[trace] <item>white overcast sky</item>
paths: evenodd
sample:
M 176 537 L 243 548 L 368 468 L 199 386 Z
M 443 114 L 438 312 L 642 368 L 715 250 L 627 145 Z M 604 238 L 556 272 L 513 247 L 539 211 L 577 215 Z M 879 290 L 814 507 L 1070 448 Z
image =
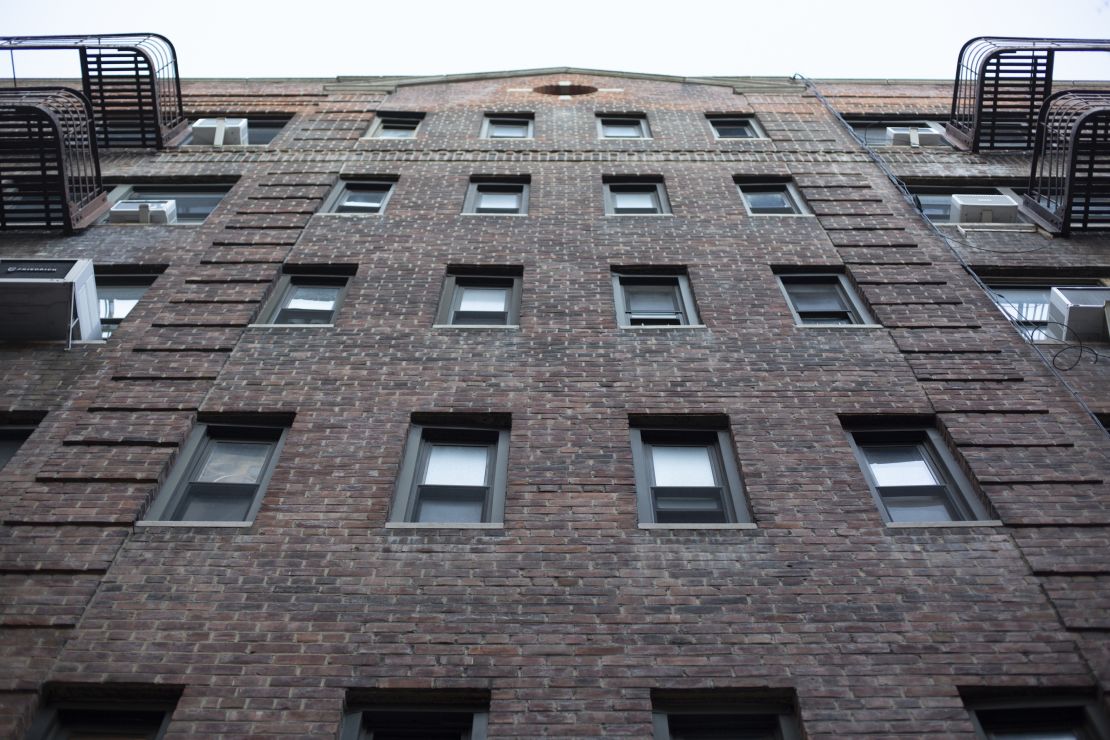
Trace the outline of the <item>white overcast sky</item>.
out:
M 469 1 L 327 0 L 222 0 L 0 0 L 0 35 L 31 35 L 152 31 L 168 36 L 175 45 L 184 78 L 315 77 L 410 74 L 425 75 L 566 66 L 675 75 L 788 76 L 796 72 L 815 78 L 953 78 L 959 47 L 969 38 L 979 35 L 1110 38 L 1110 0 L 738 0 L 715 2 L 707 0 L 562 0 Z M 1110 53 L 1058 55 L 1057 78 L 1110 80 Z M 15 55 L 18 76 L 57 75 L 59 53 Z M 11 59 L 3 52 L 0 75 L 11 77 Z

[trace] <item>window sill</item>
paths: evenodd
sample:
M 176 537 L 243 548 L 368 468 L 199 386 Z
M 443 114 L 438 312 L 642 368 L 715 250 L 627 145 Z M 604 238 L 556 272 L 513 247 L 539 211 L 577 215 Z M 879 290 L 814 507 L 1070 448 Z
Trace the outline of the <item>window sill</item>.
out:
M 478 529 L 491 530 L 504 528 L 503 522 L 456 523 L 418 522 L 387 522 L 384 528 L 389 529 L 429 530 L 432 529 L 450 529 L 455 530 Z
M 866 324 L 842 324 L 832 325 L 804 324 L 794 324 L 798 328 L 816 330 L 861 330 L 882 329 L 885 325 L 868 323 Z
M 684 325 L 621 325 L 620 328 L 626 330 L 633 330 L 637 331 L 642 330 L 654 331 L 663 330 L 675 330 L 708 329 L 708 326 L 703 324 L 686 324 Z
M 626 218 L 646 217 L 650 218 L 655 217 L 655 218 L 662 217 L 674 217 L 674 213 L 640 213 L 632 214 L 610 213 L 606 213 L 605 217 Z
M 331 323 L 325 324 L 287 324 L 265 323 L 252 323 L 246 328 L 286 328 L 309 329 L 323 329 L 334 328 L 335 325 Z
M 885 526 L 894 529 L 914 529 L 937 528 L 957 528 L 980 527 L 1002 527 L 1006 525 L 1000 520 L 972 520 L 968 521 L 932 522 L 887 522 Z
M 169 151 L 177 150 L 178 151 L 204 151 L 204 152 L 228 150 L 235 151 L 263 151 L 269 149 L 269 144 L 241 144 L 237 145 L 227 144 L 222 145 L 200 144 L 183 144 L 175 147 L 168 148 Z
M 758 528 L 757 524 L 748 522 L 733 522 L 731 523 L 701 523 L 679 524 L 657 523 L 639 523 L 637 528 L 645 530 L 753 530 Z
M 134 526 L 138 528 L 154 528 L 158 527 L 179 528 L 183 527 L 198 528 L 229 528 L 246 529 L 251 527 L 254 522 L 233 522 L 211 521 L 173 521 L 151 520 L 135 521 Z
M 466 212 L 461 212 L 460 216 L 501 217 L 527 217 L 528 213 L 488 213 Z
M 489 325 L 479 324 L 475 325 L 463 324 L 434 324 L 432 329 L 474 329 L 497 330 L 516 330 L 520 328 L 519 324 L 503 325 Z
M 808 213 L 778 214 L 772 213 L 753 213 L 747 210 L 747 216 L 755 218 L 815 218 L 816 214 Z
M 328 217 L 356 217 L 360 218 L 365 217 L 374 217 L 384 215 L 381 211 L 373 213 L 360 213 L 344 212 L 342 213 L 336 212 L 314 213 L 313 217 L 323 216 Z

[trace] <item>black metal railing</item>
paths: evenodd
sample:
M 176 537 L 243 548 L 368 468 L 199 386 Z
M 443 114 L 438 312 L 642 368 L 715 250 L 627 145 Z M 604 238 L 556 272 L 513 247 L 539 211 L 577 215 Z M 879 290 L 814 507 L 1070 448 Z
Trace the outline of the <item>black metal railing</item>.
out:
M 185 130 L 187 123 L 184 116 L 176 52 L 171 42 L 161 35 L 146 33 L 129 34 L 10 37 L 0 37 L 0 50 L 16 52 L 34 50 L 74 50 L 79 52 L 83 92 L 91 103 L 95 119 L 97 141 L 101 147 L 126 146 L 161 147 Z M 13 77 L 13 85 L 18 87 L 18 79 Z
M 90 104 L 79 92 L 66 88 L 19 88 L 0 90 L 0 229 L 58 227 L 71 231 L 88 225 L 108 207 L 106 192 L 102 182 Z
M 966 150 L 1029 150 L 1035 145 L 1037 117 L 1045 100 L 1051 95 L 1054 59 L 1057 52 L 1099 51 L 1110 52 L 1110 40 L 994 37 L 976 37 L 967 42 L 960 50 L 947 133 L 956 145 Z
M 1110 91 L 1064 91 L 1053 95 L 1046 101 L 1039 119 L 1029 184 L 1021 205 L 1022 212 L 1049 231 L 1066 236 L 1073 230 L 1110 229 Z

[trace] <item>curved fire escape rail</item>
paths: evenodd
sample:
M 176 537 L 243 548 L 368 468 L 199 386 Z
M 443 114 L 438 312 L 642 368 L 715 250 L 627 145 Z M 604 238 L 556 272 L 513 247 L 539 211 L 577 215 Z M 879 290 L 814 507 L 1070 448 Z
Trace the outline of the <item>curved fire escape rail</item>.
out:
M 170 41 L 161 35 L 145 33 L 79 36 L 0 37 L 0 50 L 74 50 L 80 53 L 83 92 L 93 106 L 98 144 L 102 147 L 124 146 L 163 147 L 187 126 L 183 110 L 179 74 L 175 49 Z
M 1110 91 L 1064 91 L 1050 96 L 1044 106 L 1039 119 L 1029 185 L 1020 209 L 1038 224 L 1052 232 L 1066 236 L 1073 230 L 1110 229 Z
M 947 134 L 960 148 L 974 150 L 1028 150 L 1035 145 L 1037 118 L 1043 104 L 1052 92 L 1053 66 L 1056 52 L 1101 51 L 1110 53 L 1110 40 L 994 37 L 977 37 L 968 41 L 960 51 Z
M 58 227 L 71 231 L 88 225 L 108 208 L 107 195 L 102 182 L 90 104 L 79 92 L 66 88 L 20 88 L 0 90 L 0 229 Z

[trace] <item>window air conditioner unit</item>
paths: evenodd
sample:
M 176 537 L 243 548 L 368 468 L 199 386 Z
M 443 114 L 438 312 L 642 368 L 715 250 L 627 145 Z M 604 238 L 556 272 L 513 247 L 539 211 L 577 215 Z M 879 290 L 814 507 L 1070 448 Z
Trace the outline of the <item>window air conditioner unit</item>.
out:
M 917 126 L 907 127 L 886 127 L 886 141 L 888 145 L 909 146 L 939 146 L 945 144 L 945 139 L 943 133 L 933 129 Z
M 216 146 L 229 145 L 249 145 L 249 132 L 247 118 L 204 118 L 196 121 L 192 126 L 193 136 L 191 143 L 198 145 L 212 145 Z
M 951 197 L 951 215 L 952 221 L 960 223 L 1011 223 L 1017 221 L 1018 202 L 1009 196 L 1005 195 L 991 195 L 955 194 Z
M 1050 294 L 1048 318 L 1050 331 L 1068 341 L 1080 340 L 1091 341 L 1104 340 L 1108 338 L 1107 315 L 1107 307 L 1110 303 L 1110 287 L 1053 287 Z M 1068 331 L 1064 330 L 1063 326 L 1067 327 Z
M 110 211 L 109 218 L 109 223 L 140 223 L 169 224 L 176 223 L 177 219 L 176 200 L 144 200 L 136 199 L 134 200 L 122 200 L 113 205 Z
M 100 340 L 101 334 L 96 285 L 92 260 L 16 259 L 0 259 L 0 329 L 0 340 L 41 341 Z

